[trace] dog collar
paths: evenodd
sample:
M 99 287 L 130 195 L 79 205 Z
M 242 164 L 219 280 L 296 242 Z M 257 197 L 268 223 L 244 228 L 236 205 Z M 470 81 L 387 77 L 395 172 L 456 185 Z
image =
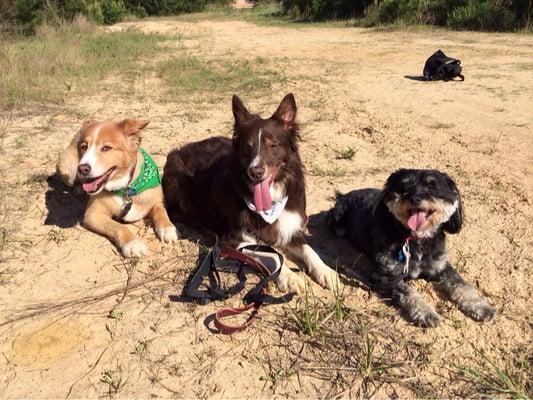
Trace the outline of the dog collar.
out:
M 141 170 L 136 179 L 125 187 L 112 192 L 113 193 L 128 198 L 137 195 L 145 190 L 159 186 L 161 184 L 161 180 L 157 165 L 150 155 L 141 147 L 140 151 L 143 157 L 143 161 L 141 165 Z
M 250 198 L 244 198 L 245 203 L 250 210 L 258 214 L 269 224 L 273 224 L 279 217 L 281 213 L 284 209 L 288 200 L 288 196 L 284 196 L 281 200 L 271 203 L 271 207 L 269 209 L 258 211 Z

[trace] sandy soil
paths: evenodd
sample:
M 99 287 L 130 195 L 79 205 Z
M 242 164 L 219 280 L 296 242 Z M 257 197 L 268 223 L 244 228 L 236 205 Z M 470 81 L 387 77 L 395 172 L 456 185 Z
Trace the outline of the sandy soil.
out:
M 330 239 L 320 214 L 331 206 L 334 190 L 381 186 L 389 173 L 399 167 L 436 168 L 452 174 L 462 191 L 467 221 L 461 234 L 449 238 L 450 256 L 460 271 L 497 308 L 497 319 L 484 325 L 471 321 L 426 282 L 413 283 L 445 318 L 438 329 L 417 329 L 354 279 L 347 277 L 344 295 L 353 315 L 347 322 L 328 325 L 328 336 L 311 338 L 294 329 L 294 314 L 301 303 L 264 307 L 261 319 L 249 331 L 230 337 L 212 334 L 203 322 L 221 304 L 201 306 L 180 299 L 182 287 L 197 261 L 199 248 L 194 240 L 184 239 L 173 245 L 161 245 L 145 222 L 134 227 L 149 244 L 153 255 L 138 261 L 123 260 L 109 241 L 80 227 L 84 198 L 64 191 L 51 177 L 59 150 L 66 145 L 84 118 L 117 118 L 135 116 L 151 119 L 144 143 L 161 167 L 170 148 L 215 134 L 229 134 L 232 121 L 229 96 L 220 102 L 169 97 L 155 70 L 125 81 L 111 75 L 94 94 L 71 94 L 61 107 L 25 110 L 1 117 L 8 122 L 0 159 L 2 178 L 0 282 L 0 396 L 5 398 L 120 397 L 287 397 L 378 396 L 427 397 L 476 396 L 477 388 L 457 375 L 457 366 L 476 364 L 476 347 L 501 366 L 511 364 L 521 348 L 531 356 L 531 303 L 532 216 L 533 37 L 524 35 L 434 31 L 374 31 L 350 28 L 292 27 L 266 27 L 238 21 L 202 20 L 192 21 L 162 19 L 118 24 L 111 29 L 137 28 L 147 32 L 181 33 L 185 37 L 176 47 L 203 58 L 265 59 L 268 67 L 281 70 L 286 78 L 261 94 L 241 94 L 251 109 L 268 116 L 285 93 L 295 93 L 303 126 L 301 152 L 308 171 L 307 180 L 311 243 L 331 265 L 357 266 L 364 261 L 345 243 Z M 427 83 L 408 78 L 420 75 L 425 58 L 438 48 L 463 60 L 465 83 Z M 364 332 L 370 332 L 376 345 L 375 363 L 388 359 L 389 369 L 368 376 L 359 361 L 365 355 Z M 310 281 L 315 300 L 328 306 L 334 297 Z M 356 152 L 351 160 L 338 159 L 338 153 L 351 147 Z M 141 63 L 148 66 L 160 60 L 144 59 Z

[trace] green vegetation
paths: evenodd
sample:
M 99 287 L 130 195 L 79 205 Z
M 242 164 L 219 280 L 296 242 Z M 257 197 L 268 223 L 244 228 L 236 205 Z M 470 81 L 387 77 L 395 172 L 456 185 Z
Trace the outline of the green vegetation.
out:
M 144 17 L 154 15 L 173 15 L 190 12 L 197 12 L 203 10 L 208 3 L 225 3 L 229 0 L 8 0 L 0 2 L 0 28 L 3 20 L 9 22 L 11 27 L 23 33 L 34 33 L 39 25 L 44 23 L 57 25 L 63 21 L 71 21 L 79 15 L 83 15 L 90 20 L 100 24 L 113 24 L 129 16 Z
M 466 380 L 473 383 L 481 392 L 486 393 L 509 397 L 516 399 L 529 399 L 532 397 L 531 386 L 531 358 L 524 349 L 518 349 L 506 362 L 505 366 L 500 366 L 494 361 L 490 359 L 481 351 L 475 350 L 477 358 L 475 366 L 458 366 L 458 373 Z
M 351 160 L 355 155 L 357 151 L 353 148 L 352 147 L 348 147 L 348 148 L 338 151 L 337 152 L 336 159 L 349 160 Z
M 232 93 L 240 93 L 244 95 L 267 89 L 274 83 L 283 83 L 286 79 L 281 72 L 267 67 L 265 59 L 244 60 L 236 61 L 232 59 L 216 59 L 206 61 L 196 57 L 185 54 L 181 55 L 161 64 L 159 68 L 159 73 L 172 96 L 198 94 L 205 100 L 208 94 L 208 101 L 214 102 L 225 98 Z
M 373 26 L 383 24 L 428 24 L 442 26 L 448 26 L 454 29 L 482 30 L 493 31 L 508 31 L 522 28 L 528 30 L 532 29 L 533 11 L 533 6 L 530 0 L 357 0 L 283 0 L 282 4 L 284 13 L 293 17 L 311 20 L 360 18 L 357 23 L 366 26 Z
M 30 102 L 44 103 L 43 102 L 61 103 L 68 92 L 74 88 L 93 86 L 111 71 L 119 71 L 126 74 L 134 74 L 139 72 L 134 68 L 137 59 L 148 56 L 161 48 L 160 43 L 170 38 L 164 35 L 146 34 L 132 30 L 120 32 L 105 33 L 83 18 L 78 18 L 72 23 L 63 23 L 56 27 L 42 26 L 31 38 L 8 37 L 0 43 L 0 68 L 2 75 L 0 82 L 0 110 L 17 107 Z

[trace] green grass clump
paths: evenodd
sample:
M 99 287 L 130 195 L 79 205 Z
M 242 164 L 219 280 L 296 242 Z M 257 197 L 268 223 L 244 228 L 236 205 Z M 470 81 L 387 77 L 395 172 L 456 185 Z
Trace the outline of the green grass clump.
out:
M 500 366 L 481 351 L 475 350 L 477 358 L 475 366 L 457 366 L 459 374 L 467 380 L 473 383 L 481 392 L 503 396 L 507 396 L 516 399 L 531 399 L 533 394 L 531 391 L 531 359 L 527 356 L 523 350 L 519 350 L 516 357 L 511 357 L 506 361 L 506 365 Z
M 269 90 L 273 83 L 279 84 L 287 80 L 281 72 L 265 67 L 266 62 L 264 58 L 251 60 L 218 59 L 206 61 L 197 57 L 189 55 L 181 55 L 163 63 L 159 66 L 159 73 L 169 92 L 174 96 L 198 94 L 205 100 L 213 102 L 226 98 L 229 94 L 236 93 L 244 95 Z

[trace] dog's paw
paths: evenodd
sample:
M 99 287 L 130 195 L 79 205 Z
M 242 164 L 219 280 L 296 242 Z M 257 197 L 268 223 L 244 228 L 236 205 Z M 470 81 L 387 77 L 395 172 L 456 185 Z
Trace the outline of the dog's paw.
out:
M 135 239 L 128 242 L 121 246 L 121 250 L 124 257 L 140 257 L 148 255 L 148 249 L 146 245 L 141 239 Z
M 459 307 L 462 312 L 476 321 L 489 321 L 494 317 L 496 313 L 493 307 L 492 307 L 483 299 L 480 298 L 474 301 L 470 301 L 459 304 Z
M 178 240 L 177 230 L 176 230 L 175 226 L 171 225 L 173 226 L 164 227 L 160 227 L 156 229 L 156 233 L 160 240 L 167 243 L 174 242 Z
M 340 293 L 343 289 L 343 285 L 337 272 L 325 265 L 312 275 L 320 285 L 336 293 Z
M 420 327 L 428 328 L 435 327 L 440 324 L 441 318 L 437 312 L 429 304 L 425 304 L 420 307 L 414 312 L 410 313 L 411 318 L 414 324 Z
M 305 283 L 304 279 L 301 275 L 294 272 L 287 267 L 283 267 L 278 277 L 275 281 L 276 285 L 281 292 L 288 293 L 294 293 L 298 295 L 301 295 L 305 293 Z

